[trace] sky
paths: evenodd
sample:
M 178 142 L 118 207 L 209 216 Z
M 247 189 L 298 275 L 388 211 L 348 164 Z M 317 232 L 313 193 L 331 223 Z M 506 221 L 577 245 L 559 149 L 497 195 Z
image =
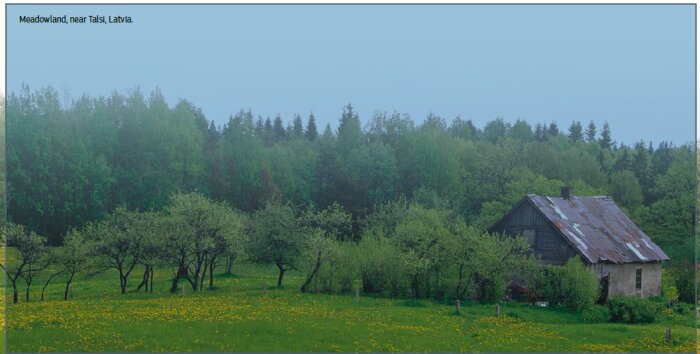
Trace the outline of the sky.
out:
M 554 121 L 565 131 L 573 120 L 610 124 L 614 139 L 629 145 L 639 141 L 670 141 L 677 145 L 695 141 L 695 5 L 7 5 L 7 92 L 11 94 L 26 84 L 32 89 L 52 85 L 66 100 L 86 94 L 93 96 L 108 95 L 114 91 L 126 94 L 138 87 L 146 93 L 158 87 L 171 105 L 184 98 L 201 108 L 207 118 L 221 125 L 242 108 L 258 116 L 274 118 L 278 114 L 289 123 L 297 113 L 305 119 L 312 111 L 319 125 L 336 127 L 344 106 L 351 102 L 364 124 L 377 112 L 398 112 L 410 115 L 417 123 L 433 112 L 450 122 L 457 116 L 471 120 L 480 128 L 498 116 L 510 123 L 522 118 L 531 124 Z M 132 17 L 133 24 L 19 24 L 19 15 L 87 16 L 92 14 Z

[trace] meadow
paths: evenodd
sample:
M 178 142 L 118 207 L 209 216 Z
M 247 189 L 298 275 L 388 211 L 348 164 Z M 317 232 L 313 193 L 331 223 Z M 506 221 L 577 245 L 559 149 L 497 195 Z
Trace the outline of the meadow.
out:
M 501 303 L 498 318 L 492 304 L 464 303 L 461 315 L 456 315 L 452 304 L 427 301 L 414 302 L 361 295 L 358 303 L 354 294 L 303 294 L 298 291 L 303 277 L 292 271 L 285 277 L 284 289 L 275 289 L 276 271 L 274 267 L 242 264 L 234 266 L 234 275 L 217 274 L 215 289 L 194 293 L 187 287 L 174 295 L 169 292 L 170 270 L 157 269 L 153 293 L 119 293 L 118 276 L 110 271 L 90 276 L 82 274 L 72 288 L 72 296 L 67 302 L 62 299 L 63 287 L 60 276 L 47 288 L 44 301 L 39 300 L 44 277 L 33 286 L 30 303 L 7 304 L 8 352 L 114 352 L 118 351 L 197 352 L 458 352 L 693 352 L 695 348 L 694 315 L 678 315 L 666 309 L 659 323 L 648 324 L 583 323 L 579 314 L 556 308 L 542 308 L 514 302 Z M 663 342 L 666 327 L 672 327 L 673 343 Z M 132 290 L 136 283 L 134 278 L 130 286 Z

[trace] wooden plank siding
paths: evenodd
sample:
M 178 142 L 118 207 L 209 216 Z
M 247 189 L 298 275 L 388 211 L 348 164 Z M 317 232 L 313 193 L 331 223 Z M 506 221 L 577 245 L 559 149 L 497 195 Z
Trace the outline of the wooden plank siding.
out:
M 575 256 L 577 253 L 573 247 L 559 234 L 544 217 L 541 213 L 528 202 L 524 202 L 514 210 L 493 229 L 494 232 L 503 233 L 514 236 L 522 234 L 523 230 L 528 229 L 534 229 L 535 233 L 534 240 L 529 240 L 534 253 L 545 263 L 558 264 L 563 264 L 569 259 Z

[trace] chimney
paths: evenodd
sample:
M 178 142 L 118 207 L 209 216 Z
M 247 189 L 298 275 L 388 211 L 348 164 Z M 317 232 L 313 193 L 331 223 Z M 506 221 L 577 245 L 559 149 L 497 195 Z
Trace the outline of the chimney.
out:
M 568 200 L 572 199 L 573 195 L 572 191 L 572 187 L 568 186 L 564 186 L 566 187 L 561 187 L 561 198 Z

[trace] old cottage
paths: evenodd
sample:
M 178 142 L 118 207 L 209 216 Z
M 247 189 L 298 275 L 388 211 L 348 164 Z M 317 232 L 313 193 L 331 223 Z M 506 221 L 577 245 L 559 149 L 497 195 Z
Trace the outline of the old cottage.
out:
M 560 265 L 576 255 L 593 267 L 603 286 L 603 296 L 624 295 L 635 295 L 645 297 L 659 295 L 661 286 L 661 262 L 670 259 L 614 202 L 610 197 L 600 196 L 574 196 L 569 187 L 563 187 L 560 198 L 535 195 L 528 195 L 519 202 L 500 220 L 491 227 L 488 231 L 516 235 L 522 235 L 531 245 L 534 252 L 544 263 Z

